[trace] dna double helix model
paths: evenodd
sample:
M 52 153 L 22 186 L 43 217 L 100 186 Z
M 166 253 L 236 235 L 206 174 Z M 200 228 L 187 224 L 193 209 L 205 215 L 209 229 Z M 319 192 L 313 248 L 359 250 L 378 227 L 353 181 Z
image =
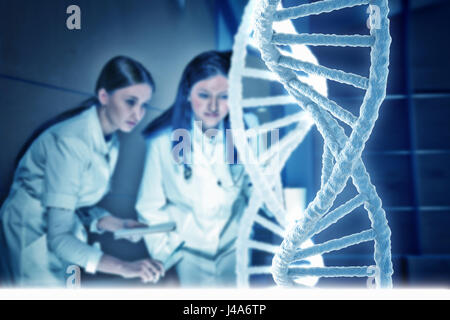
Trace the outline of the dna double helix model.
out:
M 246 154 L 244 165 L 254 187 L 248 206 L 242 218 L 237 244 L 237 269 L 238 285 L 242 287 L 249 286 L 251 276 L 257 274 L 271 274 L 277 285 L 287 287 L 302 283 L 302 279 L 317 279 L 321 277 L 367 277 L 373 280 L 378 288 L 392 288 L 391 234 L 380 199 L 361 158 L 362 152 L 375 124 L 381 104 L 385 97 L 388 72 L 390 39 L 387 0 L 323 0 L 287 8 L 281 7 L 281 0 L 250 0 L 245 10 L 241 25 L 235 38 L 230 76 L 230 92 L 229 99 L 231 124 L 236 147 L 240 154 Z M 286 219 L 288 213 L 283 202 L 283 189 L 280 173 L 290 155 L 302 141 L 314 124 L 324 139 L 320 189 L 304 211 L 290 222 Z M 321 14 L 356 6 L 368 6 L 369 18 L 369 35 L 348 35 L 297 33 L 292 26 L 292 20 Z M 308 56 L 307 46 L 363 47 L 370 48 L 370 69 L 367 77 L 320 65 L 315 59 Z M 311 238 L 329 227 L 360 206 L 364 206 L 371 224 L 370 229 L 319 244 L 312 244 Z M 369 241 L 374 243 L 374 265 L 364 266 L 323 266 L 317 258 L 326 253 Z M 319 78 L 331 80 L 360 89 L 364 94 L 359 115 L 355 115 L 327 97 L 314 80 Z M 244 124 L 244 113 L 255 107 L 279 106 L 294 103 L 300 107 L 296 113 L 249 128 Z M 244 95 L 247 79 L 281 83 L 287 95 L 252 98 Z M 295 126 L 290 132 L 260 155 L 252 152 L 249 139 L 260 134 L 288 126 Z M 279 245 L 251 239 L 255 223 L 283 239 Z M 273 255 L 271 265 L 252 265 L 251 250 L 259 250 Z M 340 204 L 335 201 L 350 179 L 358 192 L 355 197 Z M 265 65 L 265 69 L 249 67 L 250 49 L 256 47 Z M 291 25 L 290 33 L 280 32 L 280 25 Z M 347 134 L 343 126 L 347 126 L 351 133 Z

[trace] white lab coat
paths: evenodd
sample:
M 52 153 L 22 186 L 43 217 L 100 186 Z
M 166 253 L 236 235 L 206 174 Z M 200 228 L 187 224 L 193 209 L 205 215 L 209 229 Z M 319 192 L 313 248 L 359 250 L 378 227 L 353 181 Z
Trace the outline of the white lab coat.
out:
M 95 105 L 76 116 L 50 127 L 36 139 L 20 161 L 16 171 L 10 193 L 0 210 L 0 218 L 2 222 L 4 236 L 8 248 L 10 264 L 15 283 L 22 286 L 60 286 L 64 284 L 66 268 L 69 263 L 62 260 L 48 249 L 46 233 L 47 229 L 46 209 L 50 207 L 72 210 L 96 204 L 108 192 L 110 180 L 118 157 L 118 140 L 115 134 L 108 143 L 104 139 Z M 92 247 L 82 255 L 78 264 L 89 272 L 95 272 L 102 254 L 99 249 Z M 87 242 L 86 231 L 78 218 L 73 234 L 82 241 Z M 90 211 L 93 216 L 91 230 L 96 232 L 96 220 L 108 212 L 98 209 Z
M 148 148 L 144 172 L 137 200 L 136 209 L 140 220 L 152 224 L 174 221 L 177 226 L 176 231 L 162 234 L 146 235 L 145 241 L 150 254 L 153 258 L 163 261 L 167 269 L 175 263 L 181 285 L 190 287 L 235 285 L 235 241 L 237 236 L 239 219 L 246 205 L 245 194 L 249 185 L 249 180 L 242 165 L 234 165 L 232 169 L 226 162 L 224 154 L 223 129 L 219 130 L 220 134 L 213 141 L 205 137 L 197 125 L 193 123 L 191 140 L 193 144 L 192 161 L 192 176 L 186 180 L 184 176 L 184 166 L 174 162 L 172 154 L 172 128 L 162 129 L 156 132 L 147 140 Z M 210 160 L 212 152 L 216 152 L 213 163 Z M 202 139 L 204 144 L 202 150 Z

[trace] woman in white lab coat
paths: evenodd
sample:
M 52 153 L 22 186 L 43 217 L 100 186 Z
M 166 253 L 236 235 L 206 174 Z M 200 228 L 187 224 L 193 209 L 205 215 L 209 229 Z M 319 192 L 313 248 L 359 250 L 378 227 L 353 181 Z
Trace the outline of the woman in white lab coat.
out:
M 86 243 L 86 233 L 83 223 L 95 232 L 113 231 L 123 228 L 141 226 L 137 221 L 115 218 L 105 210 L 95 206 L 108 191 L 110 180 L 116 164 L 119 144 L 116 132 L 130 132 L 143 117 L 154 89 L 154 82 L 149 72 L 138 62 L 130 58 L 120 56 L 112 59 L 104 66 L 97 81 L 96 96 L 82 104 L 71 117 L 63 116 L 64 121 L 59 121 L 41 132 L 26 149 L 17 166 L 9 195 L 0 209 L 0 237 L 7 251 L 2 253 L 3 267 L 7 267 L 11 273 L 13 284 L 17 286 L 64 286 L 68 266 L 77 265 L 92 273 L 99 271 L 131 278 L 138 277 L 145 281 L 156 281 L 164 271 L 159 261 L 148 259 L 132 262 L 122 261 L 104 253 L 99 249 Z
M 231 139 L 230 124 L 228 113 L 228 73 L 230 66 L 231 52 L 208 51 L 194 58 L 185 69 L 180 82 L 175 102 L 165 113 L 151 123 L 144 132 L 148 147 L 145 167 L 136 205 L 139 220 L 152 225 L 173 220 L 177 226 L 174 232 L 144 236 L 151 257 L 163 261 L 166 270 L 176 263 L 177 274 L 182 287 L 217 287 L 232 286 L 236 284 L 235 265 L 235 242 L 237 235 L 239 219 L 246 205 L 246 193 L 249 186 L 249 181 L 242 165 L 236 163 L 237 154 Z

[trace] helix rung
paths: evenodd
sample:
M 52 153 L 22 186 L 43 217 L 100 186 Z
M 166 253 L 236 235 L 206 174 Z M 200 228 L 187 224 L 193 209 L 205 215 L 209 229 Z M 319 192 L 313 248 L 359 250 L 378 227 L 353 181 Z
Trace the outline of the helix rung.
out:
M 309 98 L 314 102 L 320 105 L 334 116 L 348 125 L 352 127 L 356 123 L 357 119 L 352 113 L 346 110 L 340 106 L 335 102 L 325 97 L 314 90 L 308 85 L 302 82 L 297 79 L 291 79 L 290 84 L 293 88 L 298 90 L 302 94 Z
M 291 136 L 283 138 L 283 146 L 282 144 L 283 149 L 280 151 L 278 156 L 274 158 L 274 154 L 270 156 L 267 160 L 267 164 L 266 168 L 263 173 L 270 177 L 270 172 L 275 172 L 280 173 L 285 163 L 294 149 L 300 144 L 308 133 L 311 126 L 311 124 L 305 124 L 305 125 L 295 130 L 295 134 Z M 274 146 L 270 148 L 275 151 L 278 149 Z
M 265 243 L 257 241 L 251 240 L 249 240 L 247 244 L 249 248 L 250 248 L 266 252 L 274 254 L 278 249 L 278 246 L 272 245 Z
M 316 224 L 313 230 L 309 234 L 308 232 L 308 237 L 312 237 L 314 235 L 319 233 L 342 218 L 343 217 L 351 212 L 355 209 L 363 204 L 365 200 L 365 196 L 359 194 L 353 198 L 326 215 L 320 220 Z
M 255 218 L 255 222 L 259 224 L 273 233 L 283 238 L 285 233 L 283 229 L 279 226 L 271 221 L 268 220 L 259 215 L 256 215 Z
M 329 252 L 338 250 L 354 245 L 364 242 L 373 240 L 375 237 L 375 233 L 373 229 L 371 229 L 362 232 L 347 236 L 341 238 L 328 241 L 324 243 L 315 245 L 298 251 L 294 257 L 294 261 L 302 260 L 308 257 Z
M 370 266 L 364 266 L 362 267 L 329 267 L 317 268 L 319 267 L 303 268 L 293 267 L 289 268 L 288 275 L 289 277 L 294 278 L 307 276 L 328 277 L 366 277 L 373 276 L 374 271 L 368 268 Z
M 314 46 L 332 46 L 355 47 L 370 47 L 374 45 L 375 38 L 371 36 L 361 35 L 345 35 L 323 34 L 290 34 L 278 33 L 273 35 L 272 40 L 272 44 L 283 45 L 287 45 L 300 44 Z
M 278 211 L 269 211 L 269 209 L 265 206 L 261 206 L 259 209 L 263 211 L 266 215 L 270 216 L 274 216 L 277 221 L 285 227 L 285 222 L 284 217 L 285 215 Z M 272 180 L 268 182 L 272 185 L 270 186 L 273 187 L 276 183 L 275 179 Z
M 271 266 L 253 266 L 248 268 L 248 274 L 271 274 Z
M 246 134 L 248 138 L 257 136 L 279 128 L 287 126 L 294 123 L 299 122 L 303 120 L 307 120 L 308 122 L 312 122 L 311 118 L 304 112 L 300 111 L 295 114 L 287 116 L 282 118 L 262 125 L 257 127 L 251 128 L 246 131 Z
M 371 0 L 350 0 L 344 1 L 326 0 L 309 4 L 305 4 L 294 7 L 278 10 L 277 11 L 274 16 L 274 21 L 280 21 L 290 19 L 294 19 L 306 16 L 312 15 L 316 15 L 355 6 L 369 4 Z
M 297 104 L 296 100 L 291 96 L 289 95 L 281 95 L 279 96 L 268 97 L 260 98 L 247 98 L 242 100 L 242 107 L 245 108 L 257 108 L 261 107 L 274 106 L 290 104 Z
M 247 67 L 242 70 L 242 76 L 244 77 L 261 79 L 271 81 L 278 81 L 278 78 L 276 74 L 271 71 L 258 69 L 254 68 L 249 68 Z
M 283 150 L 287 149 L 294 145 L 296 145 L 301 142 L 303 138 L 309 130 L 309 126 L 302 126 L 295 129 L 291 131 L 276 144 L 271 146 L 270 148 L 260 155 L 258 159 L 258 163 L 263 164 Z
M 349 73 L 339 70 L 329 68 L 307 62 L 302 61 L 297 59 L 282 55 L 278 62 L 280 65 L 294 70 L 303 71 L 307 73 L 313 74 L 324 77 L 328 79 L 347 84 L 363 89 L 367 89 L 369 85 L 369 79 L 355 74 Z

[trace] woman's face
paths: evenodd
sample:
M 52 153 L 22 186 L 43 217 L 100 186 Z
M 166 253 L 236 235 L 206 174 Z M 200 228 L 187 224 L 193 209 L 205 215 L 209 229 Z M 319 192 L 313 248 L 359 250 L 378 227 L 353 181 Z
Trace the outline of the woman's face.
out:
M 113 132 L 117 130 L 128 132 L 132 131 L 143 118 L 149 105 L 148 104 L 152 95 L 152 88 L 147 84 L 136 84 L 124 88 L 118 89 L 110 93 L 103 89 L 99 90 L 99 99 L 101 104 L 105 106 L 105 115 L 107 124 L 109 127 L 107 131 Z
M 228 115 L 228 78 L 222 75 L 218 75 L 199 81 L 192 87 L 189 98 L 195 116 L 195 120 L 203 122 L 202 123 L 203 130 L 217 127 L 221 120 L 222 120 Z

